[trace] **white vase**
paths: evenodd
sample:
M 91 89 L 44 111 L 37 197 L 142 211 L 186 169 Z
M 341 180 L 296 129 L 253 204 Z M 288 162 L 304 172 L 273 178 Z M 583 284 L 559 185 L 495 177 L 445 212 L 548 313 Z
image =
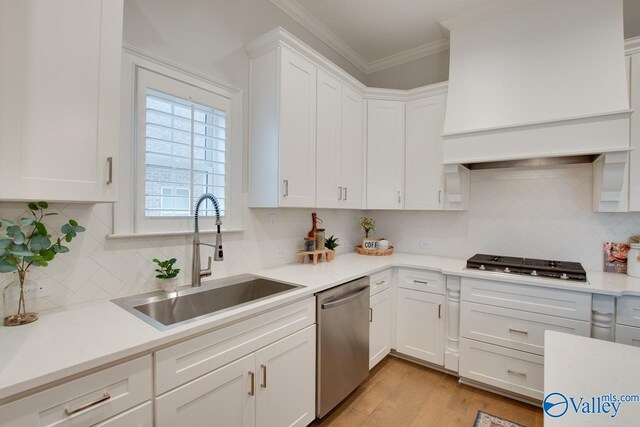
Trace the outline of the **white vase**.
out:
M 176 277 L 177 278 L 165 279 L 156 278 L 156 281 L 158 285 L 164 292 L 168 293 L 172 293 L 177 291 L 178 285 L 178 278 Z

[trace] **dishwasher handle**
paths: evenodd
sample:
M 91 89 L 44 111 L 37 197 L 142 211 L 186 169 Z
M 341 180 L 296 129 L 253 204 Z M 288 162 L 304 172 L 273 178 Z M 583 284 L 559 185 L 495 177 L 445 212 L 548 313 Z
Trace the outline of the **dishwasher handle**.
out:
M 321 309 L 327 309 L 347 303 L 359 297 L 364 292 L 369 290 L 369 286 L 367 286 L 343 298 L 325 303 L 321 304 Z

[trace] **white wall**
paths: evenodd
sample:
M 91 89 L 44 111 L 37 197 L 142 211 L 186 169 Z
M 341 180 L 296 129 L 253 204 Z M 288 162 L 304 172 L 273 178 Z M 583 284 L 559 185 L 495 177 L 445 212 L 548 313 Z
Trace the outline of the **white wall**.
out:
M 445 81 L 449 78 L 449 50 L 438 53 L 390 68 L 382 70 L 372 73 L 367 76 L 366 84 L 370 87 L 388 88 L 405 90 Z
M 468 258 L 476 253 L 486 253 L 581 262 L 585 268 L 598 270 L 602 269 L 602 243 L 606 241 L 627 242 L 630 236 L 640 234 L 640 213 L 592 213 L 591 208 L 592 186 L 592 165 L 579 165 L 541 170 L 522 170 L 508 169 L 471 172 L 470 207 L 469 212 L 390 212 L 376 211 L 368 212 L 377 222 L 376 236 L 386 236 L 401 251 Z

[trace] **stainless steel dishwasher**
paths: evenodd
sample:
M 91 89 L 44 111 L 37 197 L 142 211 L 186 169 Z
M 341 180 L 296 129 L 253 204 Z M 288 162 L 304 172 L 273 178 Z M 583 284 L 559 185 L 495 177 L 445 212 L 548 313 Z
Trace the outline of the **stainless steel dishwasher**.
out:
M 362 383 L 369 373 L 369 304 L 370 300 L 369 285 L 369 277 L 364 277 L 316 294 L 317 296 L 317 395 L 316 416 L 321 419 Z

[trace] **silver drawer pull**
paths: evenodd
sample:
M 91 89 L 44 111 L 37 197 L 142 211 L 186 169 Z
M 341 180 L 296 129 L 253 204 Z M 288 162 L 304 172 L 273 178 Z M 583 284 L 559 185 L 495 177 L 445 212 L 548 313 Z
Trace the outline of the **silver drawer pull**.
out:
M 381 285 L 387 282 L 385 280 L 381 280 L 379 281 L 378 281 L 374 284 L 377 285 Z
M 528 335 L 528 331 L 524 330 L 521 330 L 509 328 L 509 332 L 514 333 L 525 335 Z
M 339 200 L 343 200 L 343 187 L 338 187 L 339 193 L 338 201 Z
M 74 409 L 66 408 L 65 407 L 65 412 L 67 416 L 69 416 L 89 408 L 99 404 L 106 401 L 110 399 L 111 397 L 109 393 L 105 391 L 101 397 L 95 401 L 84 404 Z
M 287 179 L 285 180 L 283 180 L 284 186 L 283 198 L 284 197 L 288 197 L 289 195 L 289 180 Z
M 413 282 L 417 284 L 421 284 L 428 285 L 428 282 L 426 281 L 417 280 L 413 280 Z
M 261 384 L 261 387 L 266 389 L 267 387 L 267 366 L 263 364 L 262 366 L 261 364 L 262 374 L 263 380 Z
M 527 374 L 523 372 L 520 372 L 509 369 L 507 369 L 507 373 L 510 374 L 525 377 L 527 376 Z
M 113 157 L 107 157 L 108 167 L 108 178 L 106 184 L 109 185 L 113 183 Z

